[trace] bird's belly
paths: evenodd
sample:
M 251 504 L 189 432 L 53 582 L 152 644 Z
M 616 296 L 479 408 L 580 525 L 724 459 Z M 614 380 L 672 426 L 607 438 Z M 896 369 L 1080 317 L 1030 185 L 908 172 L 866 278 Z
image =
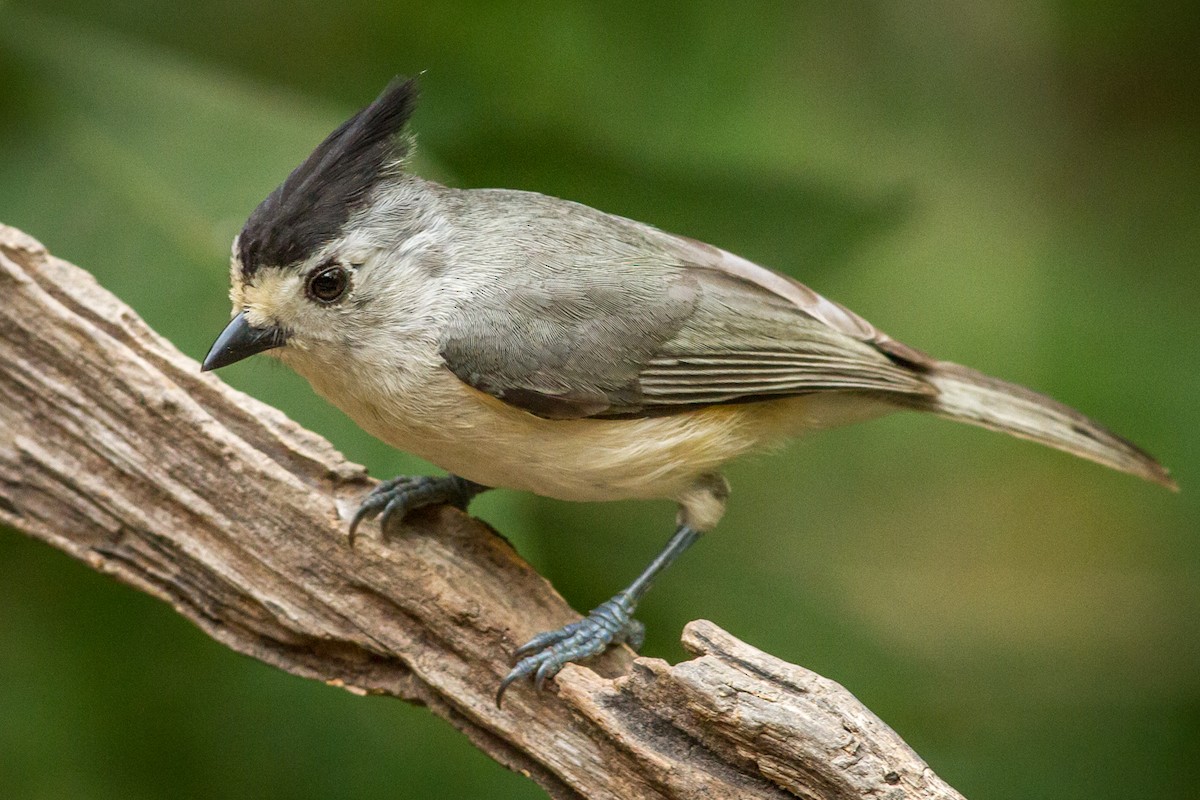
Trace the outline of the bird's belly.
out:
M 478 424 L 471 426 L 472 434 L 430 438 L 407 447 L 449 471 L 486 485 L 523 490 L 564 500 L 591 501 L 637 498 L 674 498 L 700 474 L 714 470 L 726 461 L 758 444 L 736 410 L 723 410 L 638 420 L 546 420 L 523 412 L 481 415 Z
M 369 432 L 393 446 L 421 457 L 451 472 L 487 486 L 523 490 L 568 501 L 594 501 L 641 498 L 677 498 L 700 475 L 717 470 L 725 462 L 746 452 L 767 447 L 806 430 L 878 416 L 889 408 L 878 401 L 846 395 L 813 395 L 766 402 L 711 407 L 672 415 L 637 419 L 607 420 L 602 419 L 552 420 L 540 418 L 468 388 L 465 395 L 433 417 L 409 415 L 402 420 L 376 410 L 360 415 L 347 410 Z

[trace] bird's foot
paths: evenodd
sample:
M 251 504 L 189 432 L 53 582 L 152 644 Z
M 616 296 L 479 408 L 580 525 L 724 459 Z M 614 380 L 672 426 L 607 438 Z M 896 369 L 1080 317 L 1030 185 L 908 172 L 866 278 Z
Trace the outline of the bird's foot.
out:
M 386 531 L 390 520 L 394 517 L 401 519 L 411 511 L 428 505 L 447 504 L 465 510 L 471 498 L 488 488 L 454 475 L 442 476 L 401 476 L 380 483 L 366 496 L 350 523 L 348 536 L 352 547 L 358 526 L 364 520 L 380 515 L 381 530 Z
M 625 642 L 637 651 L 644 640 L 644 624 L 632 618 L 635 602 L 629 594 L 621 593 L 592 610 L 585 618 L 569 624 L 557 630 L 541 633 L 515 651 L 512 657 L 518 661 L 501 683 L 496 696 L 496 704 L 500 705 L 504 692 L 514 682 L 531 675 L 535 686 L 538 690 L 567 663 L 588 658 L 600 654 L 610 647 Z

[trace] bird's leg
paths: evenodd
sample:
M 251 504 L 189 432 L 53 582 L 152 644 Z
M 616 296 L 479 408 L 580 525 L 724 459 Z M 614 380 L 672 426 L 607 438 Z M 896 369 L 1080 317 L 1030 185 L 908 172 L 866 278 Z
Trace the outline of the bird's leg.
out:
M 655 579 L 698 539 L 702 531 L 713 527 L 723 512 L 729 488 L 720 475 L 704 475 L 680 498 L 681 508 L 677 529 L 662 551 L 627 588 L 593 610 L 584 618 L 556 630 L 539 634 L 514 652 L 515 665 L 500 684 L 496 697 L 498 707 L 506 690 L 516 680 L 532 676 L 535 687 L 539 689 L 566 664 L 600 654 L 611 646 L 627 643 L 636 650 L 642 645 L 645 625 L 631 617 L 637 604 Z
M 644 625 L 631 617 L 637 604 L 656 576 L 668 566 L 699 537 L 700 533 L 685 525 L 681 525 L 661 552 L 630 586 L 593 610 L 584 618 L 553 631 L 541 633 L 515 651 L 513 657 L 519 660 L 502 682 L 496 696 L 497 706 L 509 684 L 532 674 L 535 687 L 539 689 L 567 663 L 600 654 L 611 646 L 626 642 L 636 650 L 641 646 L 644 636 Z
M 393 517 L 401 519 L 409 512 L 425 506 L 440 504 L 449 504 L 464 510 L 475 496 L 489 488 L 455 475 L 441 476 L 400 476 L 380 483 L 366 496 L 350 523 L 348 536 L 352 547 L 358 526 L 363 520 L 379 515 L 381 530 L 386 531 L 388 523 Z

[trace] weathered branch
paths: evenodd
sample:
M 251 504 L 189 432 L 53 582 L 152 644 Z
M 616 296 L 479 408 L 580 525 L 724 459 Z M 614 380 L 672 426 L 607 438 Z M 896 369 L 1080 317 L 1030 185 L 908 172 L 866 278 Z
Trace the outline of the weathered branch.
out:
M 276 411 L 228 387 L 158 336 L 88 274 L 47 254 L 41 245 L 13 228 L 0 230 L 0 520 L 167 602 L 222 644 L 283 669 L 356 691 L 386 694 L 426 704 L 495 759 L 532 777 L 554 797 L 623 798 L 959 798 L 879 719 L 834 682 L 749 647 L 707 621 L 692 622 L 684 631 L 684 644 L 697 658 L 677 665 L 616 651 L 589 668 L 569 666 L 556 678 L 557 692 L 536 693 L 524 685 L 511 689 L 501 711 L 493 703 L 494 689 L 508 668 L 502 655 L 538 631 L 564 624 L 575 616 L 554 590 L 483 524 L 445 507 L 416 515 L 401 536 L 388 543 L 367 536 L 347 547 L 345 517 L 371 483 L 364 471 Z

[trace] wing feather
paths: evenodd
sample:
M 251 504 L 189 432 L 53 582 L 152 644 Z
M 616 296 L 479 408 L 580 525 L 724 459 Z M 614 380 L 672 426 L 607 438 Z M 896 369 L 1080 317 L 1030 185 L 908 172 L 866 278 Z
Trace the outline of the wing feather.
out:
M 520 232 L 536 231 L 537 236 L 521 240 L 521 258 L 508 261 L 502 268 L 479 266 L 493 278 L 477 288 L 443 327 L 438 349 L 448 368 L 467 384 L 537 415 L 550 418 L 651 416 L 718 404 L 752 402 L 817 392 L 869 392 L 912 396 L 937 394 L 937 389 L 924 377 L 923 354 L 894 342 L 860 318 L 795 281 L 714 248 L 583 207 L 535 195 L 483 193 L 508 208 L 522 203 Z

